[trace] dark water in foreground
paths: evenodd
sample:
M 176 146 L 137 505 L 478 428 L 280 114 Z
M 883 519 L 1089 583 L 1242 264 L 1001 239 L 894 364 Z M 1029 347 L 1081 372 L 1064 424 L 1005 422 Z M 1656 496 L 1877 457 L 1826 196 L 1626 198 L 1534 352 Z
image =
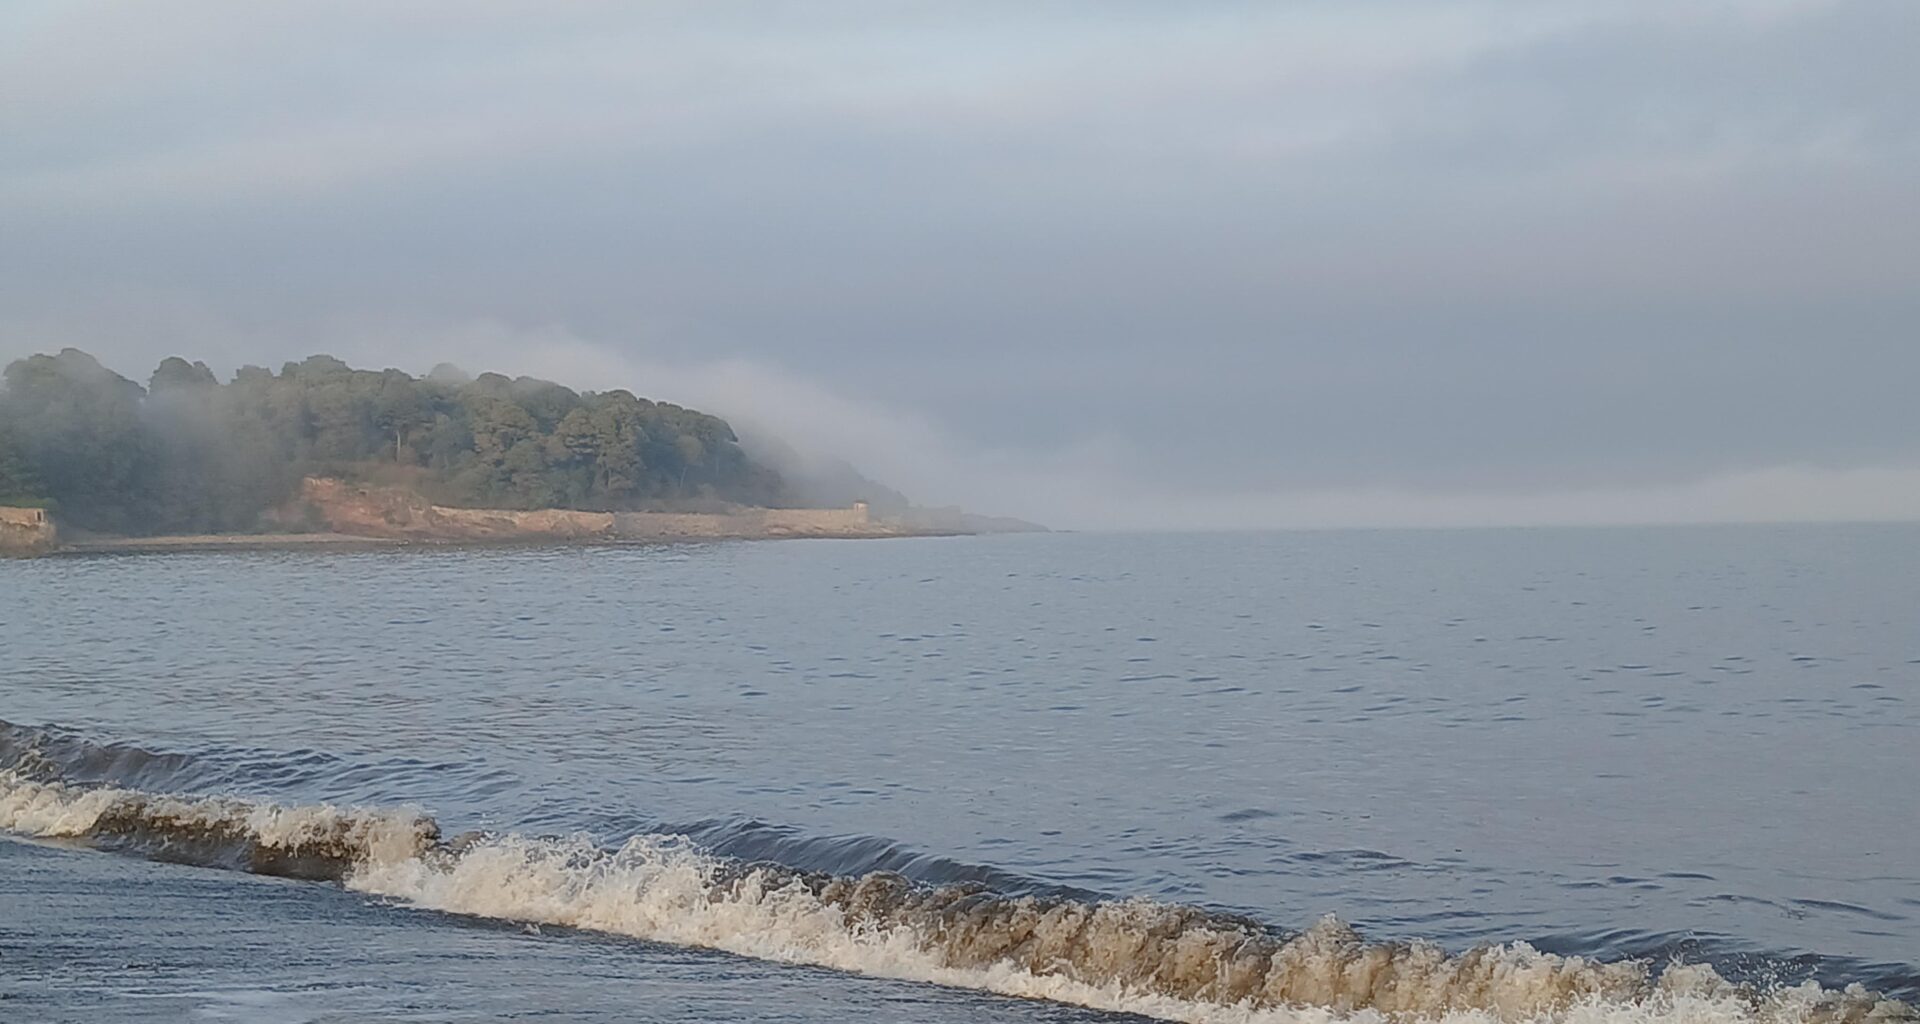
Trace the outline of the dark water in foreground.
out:
M 577 549 L 173 554 L 0 563 L 0 757 L 0 824 L 40 840 L 0 842 L 0 1020 L 1034 1020 L 1115 1020 L 1110 1012 L 988 995 L 985 989 L 1190 1019 L 1311 1019 L 1286 1003 L 1522 1018 L 1585 999 L 1591 1018 L 1737 1020 L 1782 1015 L 1778 1002 L 1662 1002 L 1653 977 L 1675 956 L 1761 988 L 1807 979 L 1920 998 L 1920 527 L 1882 526 L 996 538 Z M 1507 942 L 1610 962 L 1578 969 L 1520 950 L 1441 964 L 1313 922 L 1329 912 L 1377 940 L 1428 940 L 1452 952 Z M 208 864 L 318 877 L 318 883 L 207 869 Z

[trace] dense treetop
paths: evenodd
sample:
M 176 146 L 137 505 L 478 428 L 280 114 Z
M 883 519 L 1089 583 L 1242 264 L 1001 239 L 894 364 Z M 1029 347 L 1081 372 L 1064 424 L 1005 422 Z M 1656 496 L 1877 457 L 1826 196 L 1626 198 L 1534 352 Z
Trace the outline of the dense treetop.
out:
M 87 529 L 135 534 L 241 531 L 257 528 L 262 513 L 290 499 L 303 476 L 321 474 L 404 483 L 439 503 L 480 507 L 593 509 L 684 508 L 721 503 L 780 504 L 786 496 L 780 475 L 746 456 L 726 421 L 696 411 L 636 397 L 627 391 L 577 392 L 547 381 L 487 373 L 474 378 L 445 363 L 423 379 L 395 370 L 355 370 L 331 356 L 317 355 L 274 372 L 245 366 L 223 385 L 205 364 L 170 356 L 153 372 L 146 387 L 115 373 L 84 352 L 72 348 L 15 361 L 5 369 L 0 396 L 0 504 L 50 504 L 64 521 Z

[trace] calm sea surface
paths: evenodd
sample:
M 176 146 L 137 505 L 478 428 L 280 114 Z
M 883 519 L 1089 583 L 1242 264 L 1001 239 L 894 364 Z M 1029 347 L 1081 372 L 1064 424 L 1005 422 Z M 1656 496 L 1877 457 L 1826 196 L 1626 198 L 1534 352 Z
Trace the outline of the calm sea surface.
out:
M 1090 903 L 1135 897 L 1246 916 L 1283 936 L 1334 913 L 1372 940 L 1428 940 L 1448 950 L 1523 941 L 1550 953 L 1710 964 L 1733 980 L 1863 985 L 1910 1001 L 1920 996 L 1920 527 L 1803 527 L 1183 535 L 1045 535 L 876 542 L 736 543 L 655 547 L 132 555 L 0 561 L 0 759 L 13 764 L 14 837 L 0 842 L 0 1021 L 932 1020 L 1113 1020 L 1111 1012 L 976 992 L 1016 990 L 823 944 L 816 917 L 708 917 L 711 900 L 668 900 L 673 872 L 755 860 L 844 877 L 893 870 L 920 884 L 972 883 L 995 897 Z M 467 864 L 309 882 L 217 869 L 216 841 L 101 843 L 104 826 L 61 832 L 46 807 L 96 789 L 231 798 L 257 832 L 263 807 L 355 806 L 431 816 L 444 836 L 484 831 Z

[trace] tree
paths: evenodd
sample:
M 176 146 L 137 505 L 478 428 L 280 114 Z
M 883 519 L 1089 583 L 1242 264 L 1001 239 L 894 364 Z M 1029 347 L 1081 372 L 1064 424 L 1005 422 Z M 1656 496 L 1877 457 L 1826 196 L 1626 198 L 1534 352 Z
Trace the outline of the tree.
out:
M 147 392 L 153 396 L 182 393 L 197 394 L 209 394 L 218 387 L 217 378 L 204 362 L 189 362 L 174 355 L 162 361 L 150 378 Z
M 724 420 L 675 405 L 651 402 L 621 390 L 579 393 L 551 382 L 484 373 L 473 380 L 445 365 L 423 380 L 397 370 L 363 371 L 325 354 L 285 364 L 279 373 L 255 366 L 242 367 L 224 386 L 205 364 L 169 356 L 151 374 L 147 389 L 114 373 L 83 352 L 69 349 L 16 361 L 6 368 L 0 394 L 0 495 L 56 501 L 74 526 L 119 532 L 242 530 L 254 528 L 264 511 L 288 500 L 306 474 L 392 478 L 396 462 L 422 492 L 446 504 L 627 509 L 696 498 L 772 504 L 782 495 L 778 474 L 749 458 Z
M 148 437 L 141 429 L 139 410 L 144 393 L 140 386 L 100 365 L 91 355 L 69 348 L 53 356 L 37 355 L 12 363 L 4 373 L 7 416 L 32 474 L 73 523 L 94 530 L 137 530 L 141 528 L 140 471 L 147 455 Z
M 39 505 L 46 501 L 39 482 L 17 440 L 13 438 L 5 423 L 0 422 L 0 505 Z
M 402 462 L 406 439 L 411 432 L 432 422 L 425 398 L 414 379 L 396 370 L 389 370 L 383 373 L 379 389 L 373 398 L 372 407 L 373 422 L 381 430 L 383 438 L 391 436 L 393 462 Z

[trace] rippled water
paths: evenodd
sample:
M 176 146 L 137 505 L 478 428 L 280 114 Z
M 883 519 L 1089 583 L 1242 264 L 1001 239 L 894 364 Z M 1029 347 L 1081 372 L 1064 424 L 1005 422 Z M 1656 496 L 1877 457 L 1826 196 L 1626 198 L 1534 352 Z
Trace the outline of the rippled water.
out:
M 1762 988 L 1811 976 L 1913 1000 L 1920 979 L 1920 528 L 1885 526 L 978 538 L 617 548 L 180 554 L 0 562 L 0 757 L 33 761 L 10 785 L 56 787 L 67 802 L 102 786 L 148 797 L 220 795 L 305 813 L 323 802 L 430 814 L 445 844 L 467 829 L 490 833 L 419 878 L 361 868 L 344 889 L 39 845 L 0 844 L 0 980 L 25 1019 L 486 1019 L 551 1010 L 565 1019 L 1091 1019 L 1101 1014 L 927 985 L 920 981 L 1095 1002 L 1033 985 L 1106 981 L 1175 1000 L 1109 1003 L 1175 1017 L 1241 989 L 1181 990 L 1166 929 L 1244 929 L 1204 967 L 1284 941 L 1330 912 L 1377 940 L 1429 940 L 1451 951 L 1511 942 L 1602 961 L 1685 959 Z M 1106 908 L 1129 896 L 1153 939 L 1126 955 L 1155 959 L 1151 979 L 1029 964 L 1029 981 L 981 981 L 1006 962 L 978 936 L 1020 906 Z M 921 887 L 838 903 L 828 880 L 879 871 L 984 890 L 956 911 Z M 247 866 L 136 828 L 91 824 L 64 838 L 174 860 Z M 759 882 L 807 878 L 805 912 L 737 899 L 738 861 L 775 861 Z M 1259 970 L 1280 1003 L 1340 1003 L 1278 979 L 1268 958 Z M 912 937 L 906 952 L 845 945 L 858 929 Z M 1307 935 L 1348 957 L 1393 957 L 1320 928 Z M 1067 959 L 1113 956 L 1083 923 Z M 765 962 L 782 959 L 908 979 L 878 980 Z M 982 964 L 956 961 L 957 913 Z M 476 888 L 541 884 L 539 903 Z M 15 811 L 15 832 L 64 836 Z M 1482 990 L 1434 1009 L 1484 1009 Z M 531 935 L 529 920 L 586 927 Z M 1401 1008 L 1379 990 L 1352 1005 Z

